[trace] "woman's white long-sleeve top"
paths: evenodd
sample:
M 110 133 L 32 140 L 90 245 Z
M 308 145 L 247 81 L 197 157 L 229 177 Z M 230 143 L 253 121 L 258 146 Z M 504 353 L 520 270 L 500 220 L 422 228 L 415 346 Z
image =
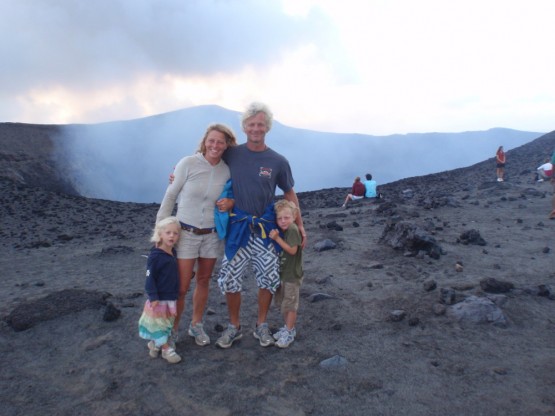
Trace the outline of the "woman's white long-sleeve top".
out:
M 214 206 L 230 176 L 230 170 L 226 163 L 222 160 L 214 166 L 209 163 L 200 152 L 193 155 L 185 157 L 177 163 L 174 173 L 174 182 L 168 186 L 156 218 L 157 222 L 172 215 L 176 202 L 178 203 L 176 216 L 183 223 L 199 228 L 211 228 L 215 226 L 214 217 Z

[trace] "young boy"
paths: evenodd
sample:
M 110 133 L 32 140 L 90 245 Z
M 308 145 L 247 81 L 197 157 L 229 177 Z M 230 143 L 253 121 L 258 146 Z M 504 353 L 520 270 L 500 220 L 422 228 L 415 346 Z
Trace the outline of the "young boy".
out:
M 292 201 L 282 200 L 275 202 L 276 222 L 283 234 L 283 239 L 277 229 L 271 230 L 269 236 L 284 250 L 281 254 L 280 276 L 281 284 L 275 295 L 275 301 L 276 305 L 280 306 L 286 324 L 278 331 L 273 336 L 276 341 L 275 345 L 281 348 L 286 348 L 293 342 L 296 335 L 296 331 L 295 327 L 299 302 L 299 294 L 303 276 L 302 259 L 302 238 L 297 226 L 294 222 L 298 212 L 296 205 Z

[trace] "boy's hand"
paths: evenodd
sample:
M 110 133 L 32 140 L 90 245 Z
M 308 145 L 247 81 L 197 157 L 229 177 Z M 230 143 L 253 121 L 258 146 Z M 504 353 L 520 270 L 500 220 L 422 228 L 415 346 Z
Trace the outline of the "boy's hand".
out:
M 157 299 L 156 301 L 150 302 L 150 304 L 153 309 L 157 307 L 159 303 L 159 302 Z
M 276 240 L 278 237 L 279 239 L 279 231 L 275 229 L 274 229 L 270 231 L 269 236 L 271 239 Z

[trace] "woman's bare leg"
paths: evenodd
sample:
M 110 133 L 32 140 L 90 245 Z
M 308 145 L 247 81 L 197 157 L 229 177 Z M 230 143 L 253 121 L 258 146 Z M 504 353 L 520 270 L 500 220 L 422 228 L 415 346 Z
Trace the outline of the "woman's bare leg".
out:
M 195 276 L 196 282 L 193 298 L 193 305 L 192 324 L 194 325 L 202 321 L 202 319 L 207 303 L 209 291 L 209 285 L 211 276 L 216 262 L 216 258 L 199 258 L 198 261 L 197 271 Z
M 175 319 L 173 329 L 176 333 L 178 330 L 181 317 L 185 309 L 185 298 L 188 291 L 193 274 L 193 270 L 196 260 L 197 259 L 178 259 L 178 269 L 179 273 L 180 285 L 178 299 L 176 305 L 177 314 Z

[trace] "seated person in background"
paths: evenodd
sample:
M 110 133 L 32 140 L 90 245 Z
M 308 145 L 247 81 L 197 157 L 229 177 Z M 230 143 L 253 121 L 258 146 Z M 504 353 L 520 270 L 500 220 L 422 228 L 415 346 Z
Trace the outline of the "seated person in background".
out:
M 366 173 L 366 180 L 364 184 L 366 190 L 365 195 L 366 198 L 374 198 L 378 197 L 377 188 L 377 182 L 374 180 L 372 180 L 372 175 L 368 173 L 367 175 Z
M 537 168 L 535 181 L 542 182 L 547 179 L 551 178 L 553 171 L 553 166 L 549 160 L 550 159 L 547 159 L 544 164 L 543 164 Z
M 357 176 L 354 181 L 353 185 L 352 186 L 352 193 L 349 193 L 346 198 L 344 204 L 343 202 L 342 208 L 346 208 L 347 204 L 350 200 L 356 200 L 364 198 L 366 190 L 364 184 L 361 182 L 360 177 Z

